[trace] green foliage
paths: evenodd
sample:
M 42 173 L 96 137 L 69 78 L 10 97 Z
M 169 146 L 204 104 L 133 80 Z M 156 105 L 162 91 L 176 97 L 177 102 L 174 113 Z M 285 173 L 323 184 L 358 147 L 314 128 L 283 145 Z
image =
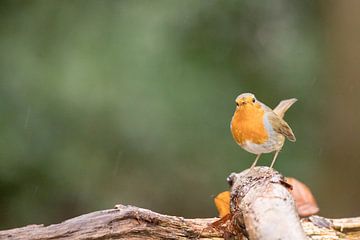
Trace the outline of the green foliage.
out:
M 285 173 L 311 182 L 318 146 L 306 139 L 316 139 L 316 112 L 319 102 L 310 97 L 322 95 L 317 80 L 317 68 L 320 57 L 318 7 L 311 1 L 187 1 L 180 1 L 4 1 L 0 3 L 0 200 L 0 227 L 5 228 L 34 223 L 54 223 L 79 214 L 99 209 L 109 208 L 118 203 L 135 205 L 170 214 L 182 215 L 187 217 L 214 216 L 216 212 L 212 200 L 213 196 L 227 188 L 225 180 L 230 172 L 242 170 L 250 165 L 255 157 L 241 149 L 233 142 L 228 125 L 234 109 L 234 97 L 243 92 L 253 92 L 262 101 L 273 107 L 282 99 L 296 96 L 299 100 L 286 116 L 298 139 L 296 144 L 286 144 L 275 166 Z M 270 165 L 269 156 L 262 159 L 260 164 Z

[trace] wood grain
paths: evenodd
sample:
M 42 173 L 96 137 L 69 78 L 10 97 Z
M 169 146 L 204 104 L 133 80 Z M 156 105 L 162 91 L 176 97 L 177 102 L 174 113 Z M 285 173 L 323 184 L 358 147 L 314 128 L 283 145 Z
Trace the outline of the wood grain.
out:
M 118 205 L 113 209 L 98 211 L 76 217 L 57 224 L 47 226 L 41 225 L 29 225 L 24 227 L 0 231 L 0 239 L 14 239 L 43 240 L 68 239 L 81 240 L 90 239 L 94 240 L 115 239 L 230 239 L 304 239 L 306 233 L 307 239 L 360 239 L 360 218 L 329 219 L 318 216 L 312 216 L 300 221 L 296 213 L 293 200 L 287 189 L 288 185 L 282 183 L 283 177 L 277 172 L 265 167 L 258 167 L 253 171 L 245 170 L 244 172 L 230 175 L 228 180 L 232 187 L 231 196 L 231 216 L 222 219 L 216 218 L 206 218 L 188 219 L 181 217 L 164 215 L 149 210 L 131 206 Z

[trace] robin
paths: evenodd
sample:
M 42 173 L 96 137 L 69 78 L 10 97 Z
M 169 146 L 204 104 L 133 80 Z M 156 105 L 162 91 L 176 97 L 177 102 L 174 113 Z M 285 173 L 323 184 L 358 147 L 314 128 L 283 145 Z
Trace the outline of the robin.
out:
M 254 94 L 248 93 L 243 93 L 236 98 L 236 108 L 231 121 L 230 127 L 234 140 L 244 149 L 249 152 L 257 155 L 255 160 L 251 167 L 253 168 L 262 154 L 276 151 L 270 167 L 272 168 L 279 153 L 285 141 L 285 137 L 292 142 L 296 141 L 295 135 L 290 127 L 283 119 L 285 112 L 298 100 L 294 98 L 281 101 L 275 109 L 273 110 L 255 98 Z

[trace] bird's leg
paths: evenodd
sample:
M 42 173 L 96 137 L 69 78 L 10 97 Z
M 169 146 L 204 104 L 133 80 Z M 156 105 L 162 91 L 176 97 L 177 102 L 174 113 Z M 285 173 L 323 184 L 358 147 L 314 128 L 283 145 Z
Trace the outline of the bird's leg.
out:
M 256 165 L 257 162 L 261 155 L 262 154 L 259 154 L 257 155 L 255 160 L 251 166 L 251 168 L 249 169 L 253 169 Z
M 277 150 L 275 153 L 275 154 L 270 167 L 272 169 L 276 159 L 280 151 L 281 150 Z

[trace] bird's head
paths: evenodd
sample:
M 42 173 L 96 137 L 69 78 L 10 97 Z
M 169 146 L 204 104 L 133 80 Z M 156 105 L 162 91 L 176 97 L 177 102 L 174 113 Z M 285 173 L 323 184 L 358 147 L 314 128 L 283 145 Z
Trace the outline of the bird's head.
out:
M 238 109 L 239 108 L 246 106 L 254 106 L 257 101 L 254 94 L 250 93 L 243 93 L 238 96 L 235 101 Z

